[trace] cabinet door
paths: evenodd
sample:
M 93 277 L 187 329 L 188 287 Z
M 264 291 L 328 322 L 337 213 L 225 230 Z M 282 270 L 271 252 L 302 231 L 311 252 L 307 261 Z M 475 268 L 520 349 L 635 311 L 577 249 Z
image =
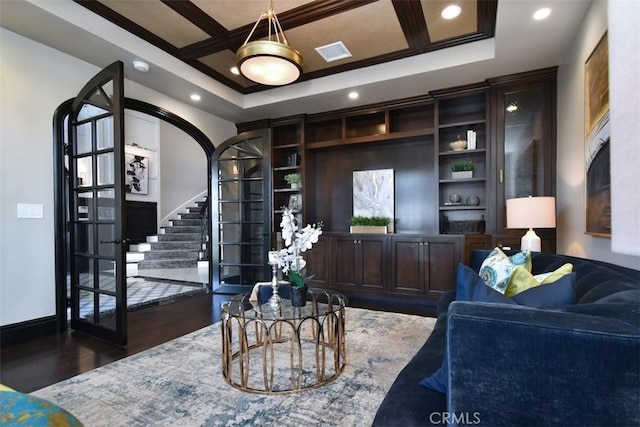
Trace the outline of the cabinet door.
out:
M 402 238 L 394 237 L 392 240 L 391 256 L 392 272 L 391 291 L 397 293 L 421 295 L 424 293 L 426 272 L 424 260 L 425 256 L 425 252 L 428 252 L 428 247 L 422 238 Z
M 356 268 L 359 256 L 360 248 L 355 237 L 348 236 L 344 237 L 337 237 L 333 240 L 334 282 L 335 288 L 343 290 L 352 290 L 357 287 L 358 279 L 358 272 Z
M 386 257 L 387 237 L 368 237 L 360 235 L 351 236 L 339 237 L 334 238 L 334 284 L 336 288 L 344 290 L 354 289 L 379 291 L 384 290 L 386 281 Z
M 304 257 L 307 263 L 306 270 L 308 274 L 314 276 L 309 282 L 309 286 L 327 289 L 331 288 L 330 275 L 330 240 L 327 238 L 321 237 L 318 242 L 314 244 L 312 249 L 304 253 Z
M 496 233 L 504 233 L 506 225 L 506 199 L 533 196 L 555 196 L 555 153 L 556 149 L 555 134 L 555 72 L 542 78 L 521 83 L 513 83 L 495 88 L 496 138 L 497 185 L 496 192 Z
M 439 298 L 443 293 L 456 288 L 457 266 L 461 260 L 460 245 L 459 240 L 453 239 L 444 239 L 430 238 L 426 246 L 429 250 L 425 252 L 426 258 L 426 276 L 427 276 L 425 293 L 428 297 Z
M 385 289 L 387 264 L 386 259 L 386 248 L 388 239 L 385 237 L 378 237 L 374 238 L 358 238 L 358 245 L 360 248 L 360 258 L 359 262 L 360 280 L 359 285 L 364 290 L 381 290 Z

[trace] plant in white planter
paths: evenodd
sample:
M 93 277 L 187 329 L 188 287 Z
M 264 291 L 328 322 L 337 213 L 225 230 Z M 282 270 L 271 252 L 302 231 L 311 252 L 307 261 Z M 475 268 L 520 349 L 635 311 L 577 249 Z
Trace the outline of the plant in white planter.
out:
M 472 160 L 465 160 L 463 161 L 457 161 L 451 166 L 452 172 L 452 179 L 468 179 L 473 177 L 473 172 L 475 164 Z
M 367 233 L 386 234 L 388 231 L 388 226 L 390 222 L 390 218 L 384 217 L 376 217 L 354 216 L 350 218 L 350 233 Z
M 290 184 L 291 188 L 299 188 L 300 186 L 301 177 L 299 173 L 291 173 L 284 176 L 285 181 L 289 184 Z

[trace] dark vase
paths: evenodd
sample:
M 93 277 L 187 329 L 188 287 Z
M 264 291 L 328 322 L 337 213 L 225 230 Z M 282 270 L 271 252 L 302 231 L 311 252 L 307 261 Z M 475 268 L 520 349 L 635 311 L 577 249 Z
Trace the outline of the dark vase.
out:
M 307 295 L 308 287 L 309 286 L 305 285 L 301 287 L 292 286 L 290 292 L 290 297 L 292 306 L 297 307 L 302 307 L 306 305 L 307 299 Z

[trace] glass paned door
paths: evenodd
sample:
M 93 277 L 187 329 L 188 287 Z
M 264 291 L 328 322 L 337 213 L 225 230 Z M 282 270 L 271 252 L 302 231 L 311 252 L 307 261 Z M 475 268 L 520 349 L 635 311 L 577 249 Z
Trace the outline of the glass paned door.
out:
M 554 150 L 552 120 L 553 115 L 550 83 L 545 81 L 500 88 L 497 92 L 496 102 L 498 121 L 496 136 L 499 146 L 497 152 L 498 180 L 497 202 L 497 220 L 498 230 L 502 230 L 506 225 L 506 199 L 534 196 L 548 196 L 554 194 L 553 174 L 548 170 L 555 170 L 553 156 Z
M 214 290 L 224 287 L 240 290 L 244 286 L 253 286 L 256 282 L 270 279 L 270 270 L 267 263 L 267 253 L 269 249 L 270 211 L 269 187 L 269 147 L 266 132 L 254 131 L 241 134 L 221 144 L 214 155 L 214 171 L 218 183 L 213 189 L 214 228 L 213 234 L 214 262 L 218 260 L 213 272 Z
M 85 86 L 73 102 L 69 123 L 70 146 L 69 153 L 69 164 L 70 176 L 69 185 L 71 221 L 70 236 L 71 324 L 72 328 L 120 345 L 126 345 L 126 280 L 123 241 L 122 211 L 123 201 L 122 181 L 123 135 L 123 67 L 120 61 L 104 69 Z

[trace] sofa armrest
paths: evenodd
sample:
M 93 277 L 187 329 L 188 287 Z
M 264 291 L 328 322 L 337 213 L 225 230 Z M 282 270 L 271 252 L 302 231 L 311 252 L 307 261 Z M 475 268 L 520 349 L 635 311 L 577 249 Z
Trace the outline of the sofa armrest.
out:
M 447 402 L 449 414 L 453 425 L 472 422 L 479 425 L 540 425 L 585 426 L 640 425 L 640 339 L 638 328 L 615 319 L 518 306 L 469 302 L 453 302 L 449 308 L 447 338 L 449 377 Z

